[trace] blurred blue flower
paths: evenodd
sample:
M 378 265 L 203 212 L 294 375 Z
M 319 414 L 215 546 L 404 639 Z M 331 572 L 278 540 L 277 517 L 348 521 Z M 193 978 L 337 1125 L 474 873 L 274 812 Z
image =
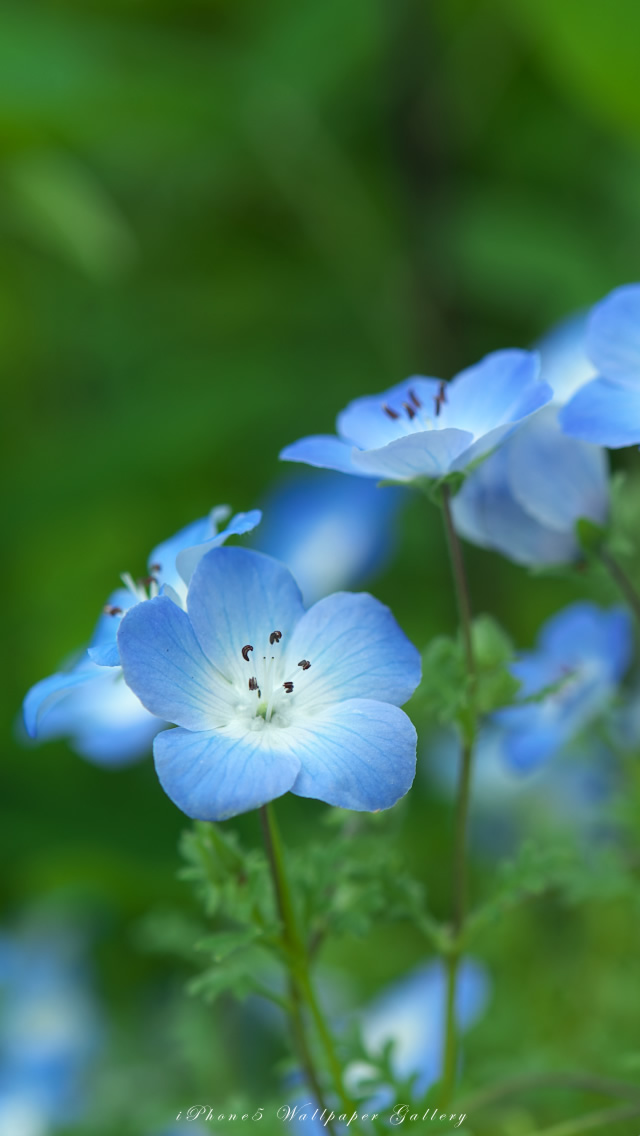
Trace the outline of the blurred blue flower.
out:
M 361 1034 L 364 1047 L 373 1061 L 381 1056 L 388 1043 L 392 1041 L 391 1066 L 396 1080 L 405 1081 L 414 1076 L 413 1087 L 414 1099 L 423 1096 L 442 1074 L 446 1010 L 447 980 L 445 967 L 440 960 L 419 967 L 384 991 L 360 1016 Z M 456 1017 L 460 1031 L 466 1031 L 483 1013 L 489 1001 L 490 983 L 485 969 L 472 960 L 463 960 L 460 966 L 456 995 Z M 354 1087 L 369 1078 L 372 1071 L 363 1063 L 347 1069 L 347 1079 Z M 382 1093 L 376 1100 L 376 1106 L 388 1103 L 392 1098 Z
M 535 345 L 541 360 L 540 378 L 552 388 L 554 405 L 563 406 L 577 390 L 596 376 L 596 370 L 587 353 L 587 336 L 589 312 L 581 311 L 570 316 L 551 328 Z
M 416 741 L 414 726 L 398 706 L 409 698 L 420 679 L 420 657 L 386 608 L 370 595 L 341 593 L 327 597 L 305 612 L 296 582 L 283 565 L 262 554 L 238 548 L 213 549 L 201 559 L 190 582 L 186 613 L 165 595 L 135 606 L 123 618 L 118 638 L 126 681 L 151 712 L 179 726 L 158 734 L 154 744 L 156 767 L 163 789 L 187 815 L 204 820 L 221 820 L 255 808 L 289 791 L 351 809 L 374 810 L 392 806 L 409 788 L 414 777 Z
M 640 283 L 617 288 L 592 308 L 587 331 L 587 352 L 598 376 L 579 389 L 560 413 L 560 424 L 567 434 L 611 448 L 617 448 L 640 443 Z
M 576 534 L 576 522 L 583 517 L 602 525 L 606 522 L 609 510 L 608 457 L 603 449 L 563 434 L 558 423 L 556 408 L 548 405 L 530 417 L 506 442 L 471 473 L 451 503 L 456 530 L 472 543 L 498 551 L 518 563 L 529 565 L 565 563 L 578 559 L 582 552 Z
M 528 770 L 556 752 L 598 716 L 609 702 L 630 663 L 632 652 L 632 626 L 628 613 L 622 609 L 603 610 L 588 602 L 578 602 L 564 609 L 548 620 L 541 630 L 535 650 L 522 653 L 511 671 L 522 683 L 518 696 L 522 703 L 508 707 L 493 716 L 504 732 L 503 744 L 506 756 L 517 769 Z M 551 688 L 555 688 L 539 700 L 528 702 L 521 701 Z
M 402 491 L 389 486 L 381 495 L 373 482 L 334 473 L 315 477 L 302 477 L 286 482 L 275 490 L 265 505 L 264 518 L 253 541 L 255 547 L 285 563 L 299 584 L 306 607 L 334 591 L 360 586 L 362 580 L 383 567 L 390 554 L 393 543 L 394 518 L 404 497 Z
M 40 681 L 31 688 L 24 700 L 23 713 L 27 734 L 42 741 L 66 736 L 75 752 L 97 764 L 112 766 L 125 765 L 146 755 L 156 734 L 166 725 L 146 710 L 124 681 L 117 646 L 117 632 L 124 611 L 161 591 L 180 606 L 184 605 L 188 583 L 195 566 L 205 552 L 223 543 L 230 535 L 248 532 L 259 522 L 261 515 L 257 510 L 235 515 L 223 532 L 217 533 L 217 525 L 228 517 L 230 510 L 224 506 L 213 509 L 209 515 L 194 522 L 154 549 L 149 558 L 150 577 L 136 584 L 128 573 L 122 576 L 126 586 L 113 593 L 98 622 L 88 650 L 80 653 L 67 668 Z
M 285 448 L 279 456 L 284 459 L 358 475 L 407 482 L 420 478 L 440 478 L 452 472 L 463 471 L 490 452 L 512 432 L 521 420 L 549 401 L 552 391 L 538 376 L 539 360 L 535 353 L 518 350 L 495 351 L 448 383 L 416 375 L 383 394 L 356 399 L 337 417 L 338 436 L 315 436 L 302 439 Z
M 0 935 L 0 1131 L 16 1136 L 41 1136 L 69 1123 L 81 1112 L 85 1101 L 85 1082 L 88 1069 L 100 1043 L 101 1021 L 80 956 L 79 944 L 70 937 L 48 927 L 22 936 Z

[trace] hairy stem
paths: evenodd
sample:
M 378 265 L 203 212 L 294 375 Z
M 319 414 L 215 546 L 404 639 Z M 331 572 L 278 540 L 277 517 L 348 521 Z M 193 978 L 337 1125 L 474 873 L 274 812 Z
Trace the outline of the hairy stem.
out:
M 277 905 L 282 923 L 284 941 L 290 961 L 289 974 L 293 1009 L 292 1020 L 298 1051 L 310 1085 L 319 1107 L 329 1112 L 325 1103 L 306 1035 L 303 1010 L 306 1003 L 314 1022 L 318 1036 L 324 1049 L 335 1092 L 341 1103 L 341 1107 L 351 1115 L 356 1109 L 345 1090 L 340 1063 L 338 1059 L 332 1037 L 317 999 L 310 976 L 308 953 L 298 929 L 288 881 L 285 870 L 283 850 L 272 805 L 267 805 L 259 808 L 265 846 L 272 876 Z M 326 1126 L 333 1132 L 332 1122 L 327 1121 Z
M 460 542 L 452 520 L 450 490 L 446 482 L 442 488 L 443 513 L 468 673 L 470 709 L 468 722 L 464 731 L 459 779 L 457 792 L 453 863 L 452 945 L 447 958 L 447 990 L 442 1095 L 442 1106 L 447 1109 L 454 1094 L 457 1070 L 459 1045 L 456 1017 L 456 997 L 462 936 L 467 912 L 467 838 L 471 785 L 473 742 L 476 728 L 475 701 L 475 664 L 472 641 L 472 621 L 470 597 Z
M 640 1105 L 640 1086 L 584 1073 L 569 1071 L 549 1071 L 519 1075 L 505 1080 L 480 1091 L 465 1099 L 459 1107 L 468 1113 L 472 1113 L 496 1103 L 508 1096 L 548 1089 L 563 1089 L 603 1096 L 618 1097 L 628 1101 L 636 1100 Z

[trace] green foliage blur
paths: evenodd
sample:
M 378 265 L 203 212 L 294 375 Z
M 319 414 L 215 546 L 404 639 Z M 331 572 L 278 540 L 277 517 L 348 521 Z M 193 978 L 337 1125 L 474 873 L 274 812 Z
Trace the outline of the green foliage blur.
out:
M 179 938 L 194 903 L 178 872 L 184 818 L 161 792 L 150 760 L 122 771 L 97 770 L 60 743 L 25 747 L 18 722 L 23 693 L 89 637 L 99 609 L 123 570 L 142 573 L 149 548 L 216 504 L 254 508 L 279 476 L 278 449 L 302 435 L 332 431 L 335 414 L 352 397 L 381 390 L 413 372 L 449 376 L 491 349 L 530 344 L 555 321 L 640 275 L 640 7 L 635 0 L 278 0 L 5 0 L 0 10 L 0 335 L 5 471 L 4 732 L 0 886 L 5 924 L 34 902 L 66 910 L 84 923 L 93 944 L 97 986 L 110 1014 L 110 1048 L 92 1116 L 80 1131 L 145 1135 L 203 1096 L 214 1103 L 276 1091 L 284 1044 L 263 1024 L 249 1032 L 230 1001 L 207 1007 L 181 997 L 193 969 L 144 946 L 153 911 L 182 911 Z M 563 902 L 561 888 L 492 923 L 477 945 L 495 983 L 491 1008 L 464 1044 L 469 1093 L 500 1077 L 545 1068 L 583 1069 L 633 1080 L 640 1072 L 637 907 L 611 889 L 581 904 Z M 456 612 L 439 515 L 416 494 L 408 505 L 395 561 L 373 588 L 419 645 L 455 630 Z M 530 576 L 496 556 L 467 549 L 474 609 L 497 617 L 517 646 L 529 646 L 542 619 L 587 588 L 578 574 Z M 430 753 L 421 747 L 419 777 L 398 826 L 397 842 L 441 918 L 448 911 L 451 810 L 424 774 Z M 378 926 L 363 939 L 348 930 L 324 958 L 357 1004 L 430 953 L 412 925 Z M 487 1129 L 470 1115 L 470 1132 L 522 1136 L 604 1102 L 577 1091 L 516 1097 Z M 279 809 L 286 842 L 299 846 L 327 808 L 291 797 Z M 476 851 L 471 884 L 478 897 L 490 893 L 495 856 Z M 233 824 L 249 846 L 260 840 L 254 816 Z M 627 801 L 638 829 L 640 782 Z M 637 1120 L 614 1130 L 637 1136 Z M 620 460 L 637 469 L 636 453 Z

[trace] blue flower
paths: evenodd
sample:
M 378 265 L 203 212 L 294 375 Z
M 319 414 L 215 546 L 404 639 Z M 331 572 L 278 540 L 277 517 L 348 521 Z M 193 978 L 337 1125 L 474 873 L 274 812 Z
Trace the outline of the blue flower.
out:
M 417 478 L 441 478 L 450 473 L 463 471 L 490 452 L 512 432 L 521 420 L 550 400 L 552 390 L 538 378 L 539 362 L 537 354 L 518 350 L 503 350 L 486 356 L 481 362 L 459 374 L 448 384 L 433 378 L 413 377 L 384 393 L 355 400 L 337 417 L 338 436 L 315 436 L 299 440 L 281 451 L 281 458 L 361 476 L 409 482 Z
M 553 403 L 563 407 L 577 390 L 596 376 L 596 370 L 587 353 L 588 312 L 579 312 L 568 317 L 550 329 L 536 345 L 541 361 L 540 378 L 553 389 Z
M 372 1062 L 381 1056 L 388 1043 L 392 1041 L 391 1065 L 396 1081 L 405 1081 L 414 1076 L 413 1089 L 414 1099 L 423 1096 L 442 1074 L 447 990 L 446 970 L 441 961 L 434 961 L 419 967 L 384 991 L 360 1016 L 361 1034 L 364 1047 Z M 466 1031 L 484 1011 L 489 997 L 489 979 L 483 967 L 471 960 L 463 960 L 460 967 L 456 996 L 456 1017 L 460 1030 Z M 347 1080 L 354 1086 L 370 1077 L 375 1071 L 364 1063 L 347 1068 Z M 390 1102 L 383 1092 L 376 1099 L 376 1108 Z
M 299 584 L 306 607 L 334 591 L 358 586 L 363 579 L 382 567 L 392 548 L 394 532 L 394 515 L 399 508 L 402 491 L 390 487 L 381 495 L 371 481 L 335 473 L 288 480 L 273 493 L 265 507 L 265 517 L 254 539 L 254 547 L 284 562 Z
M 153 738 L 165 725 L 146 710 L 126 684 L 120 667 L 103 667 L 95 664 L 85 651 L 71 669 L 53 674 L 36 684 L 28 693 L 22 706 L 27 734 L 42 741 L 66 737 L 75 752 L 98 765 L 117 767 L 140 759 L 149 752 Z
M 512 668 L 513 675 L 521 681 L 520 700 L 537 695 L 549 688 L 555 688 L 540 700 L 517 704 L 498 712 L 493 718 L 504 730 L 503 744 L 507 759 L 521 770 L 529 770 L 559 750 L 599 715 L 610 701 L 631 660 L 632 652 L 632 630 L 630 617 L 624 609 L 603 610 L 588 602 L 578 602 L 564 609 L 548 620 L 541 630 L 535 651 L 523 652 Z
M 389 807 L 408 791 L 414 777 L 416 741 L 414 726 L 398 706 L 409 698 L 420 679 L 420 656 L 383 605 L 367 594 L 338 593 L 322 600 L 305 613 L 299 589 L 287 568 L 268 556 L 239 548 L 214 549 L 202 558 L 191 579 L 185 612 L 164 595 L 132 608 L 122 620 L 118 640 L 126 680 L 149 711 L 179 726 L 156 736 L 154 747 L 156 767 L 163 789 L 188 816 L 204 820 L 222 820 L 265 804 L 288 791 L 351 809 L 374 810 Z
M 18 936 L 3 935 L 0 939 L 0 1131 L 10 1133 L 42 1133 L 73 1120 L 82 1107 L 85 1074 L 100 1042 L 101 1029 L 98 1011 L 78 954 L 78 944 L 57 929 L 47 926 Z
M 125 586 L 112 594 L 97 624 L 88 651 L 83 650 L 70 666 L 40 681 L 28 692 L 23 705 L 24 723 L 29 736 L 43 740 L 68 737 L 75 752 L 97 764 L 112 766 L 125 765 L 146 755 L 156 734 L 166 725 L 146 710 L 124 681 L 117 646 L 117 632 L 124 611 L 160 592 L 182 607 L 190 578 L 196 564 L 206 551 L 223 543 L 230 535 L 248 532 L 260 521 L 261 515 L 257 510 L 235 515 L 223 532 L 217 533 L 217 525 L 228 517 L 230 510 L 222 505 L 153 549 L 148 562 L 149 578 L 136 583 L 127 572 L 123 576 Z
M 533 415 L 497 450 L 469 475 L 452 503 L 454 522 L 459 533 L 478 546 L 493 549 L 521 564 L 536 565 L 572 562 L 582 553 L 576 535 L 576 522 L 583 517 L 602 525 L 606 522 L 609 510 L 608 460 L 604 449 L 564 434 L 559 427 L 556 407 L 548 405 Z
M 563 429 L 567 434 L 611 448 L 619 448 L 640 442 L 640 283 L 617 288 L 592 309 L 587 330 L 587 353 L 597 372 L 597 377 L 580 388 L 561 411 L 560 420 Z

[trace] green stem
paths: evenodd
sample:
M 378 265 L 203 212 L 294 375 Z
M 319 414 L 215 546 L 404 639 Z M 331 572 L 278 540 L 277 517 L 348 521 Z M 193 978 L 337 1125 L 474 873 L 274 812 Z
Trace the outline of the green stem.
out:
M 613 580 L 616 584 L 634 613 L 635 617 L 640 621 L 640 596 L 626 572 L 608 550 L 606 547 L 602 546 L 599 550 L 600 558 Z
M 640 1086 L 583 1073 L 568 1071 L 544 1072 L 519 1075 L 493 1085 L 474 1094 L 461 1102 L 460 1109 L 468 1114 L 474 1114 L 481 1109 L 491 1106 L 508 1096 L 528 1093 L 546 1089 L 562 1089 L 603 1096 L 619 1097 L 625 1100 L 636 1100 L 640 1105 Z
M 474 705 L 476 672 L 472 640 L 472 619 L 470 598 L 461 547 L 452 519 L 450 489 L 446 482 L 442 487 L 443 514 L 467 665 L 470 708 L 463 739 L 460 771 L 457 794 L 453 862 L 453 884 L 452 943 L 447 958 L 447 992 L 442 1091 L 442 1107 L 447 1109 L 455 1091 L 459 1044 L 455 1008 L 461 946 L 467 911 L 467 837 L 471 788 L 473 741 L 476 730 L 476 717 Z
M 345 1090 L 340 1063 L 336 1053 L 334 1043 L 315 994 L 309 971 L 308 953 L 298 929 L 288 880 L 285 871 L 283 849 L 272 805 L 260 807 L 260 814 L 265 846 L 272 876 L 278 909 L 282 923 L 284 941 L 290 961 L 290 981 L 293 1009 L 293 1023 L 298 1047 L 309 1082 L 320 1108 L 326 1109 L 304 1027 L 303 1007 L 305 1002 L 309 1009 L 325 1052 L 335 1091 L 343 1109 L 351 1115 L 358 1111 Z M 331 1123 L 327 1121 L 327 1126 L 333 1132 Z
M 535 1132 L 531 1136 L 582 1136 L 585 1132 L 609 1126 L 640 1115 L 640 1105 L 636 1104 L 603 1109 Z

